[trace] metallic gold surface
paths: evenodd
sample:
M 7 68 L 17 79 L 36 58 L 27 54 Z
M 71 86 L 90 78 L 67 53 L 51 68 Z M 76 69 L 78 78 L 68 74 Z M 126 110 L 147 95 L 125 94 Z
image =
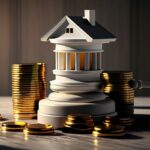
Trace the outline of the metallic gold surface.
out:
M 67 116 L 64 126 L 63 131 L 69 133 L 80 133 L 82 134 L 91 133 L 93 129 L 94 125 L 94 123 L 91 115 L 85 114 L 71 114 Z
M 45 98 L 46 94 L 46 90 L 45 71 L 45 64 L 43 63 L 37 63 L 33 64 L 13 64 L 12 67 L 12 90 L 13 108 L 14 118 L 17 119 L 31 119 L 36 117 L 37 108 L 38 102 L 39 100 Z
M 24 130 L 23 129 L 24 134 L 33 134 L 38 135 L 53 134 L 54 132 L 54 127 L 51 125 L 45 124 L 41 124 L 38 123 L 34 124 L 30 124 L 26 126 Z
M 123 136 L 125 133 L 125 126 L 124 126 L 118 122 L 118 117 L 107 117 L 107 115 L 99 125 L 94 126 L 93 133 L 92 131 L 93 136 L 99 136 L 106 137 L 110 137 Z
M 21 122 L 17 121 L 15 122 L 11 121 L 13 122 L 7 121 L 9 122 L 3 122 L 1 125 L 1 130 L 4 131 L 23 131 L 24 127 L 28 124 L 25 122 Z
M 115 101 L 116 105 L 116 110 L 118 113 L 118 117 L 119 115 L 120 119 L 122 118 L 129 118 L 131 119 L 133 115 L 134 111 L 134 89 L 130 87 L 129 82 L 131 80 L 133 80 L 133 72 L 129 71 L 105 71 L 101 73 L 100 78 L 103 85 L 101 89 L 102 91 L 112 99 Z M 131 123 L 133 121 L 130 121 L 130 125 Z M 123 121 L 122 124 L 124 123 Z M 125 125 L 127 124 L 126 122 Z

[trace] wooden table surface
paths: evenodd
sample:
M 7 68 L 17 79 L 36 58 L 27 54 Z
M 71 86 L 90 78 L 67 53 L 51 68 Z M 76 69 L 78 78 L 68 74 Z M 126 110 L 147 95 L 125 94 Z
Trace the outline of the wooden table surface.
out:
M 0 150 L 16 150 L 20 149 L 23 150 L 27 149 L 34 150 L 61 150 L 59 149 L 66 150 L 134 150 L 150 150 L 150 115 L 138 114 L 138 110 L 136 108 L 135 120 L 135 124 L 133 128 L 127 131 L 125 136 L 122 138 L 102 138 L 98 137 L 96 138 L 89 134 L 88 135 L 72 134 L 67 134 L 60 131 L 54 131 L 56 132 L 54 135 L 50 136 L 41 136 L 29 135 L 29 137 L 24 137 L 23 133 L 19 132 L 0 132 Z M 12 120 L 12 102 L 11 97 L 0 97 L 0 113 L 1 113 L 3 117 L 8 118 Z M 143 99 L 148 102 L 150 98 L 135 98 L 135 103 L 139 109 L 140 104 L 144 105 L 143 103 Z M 36 122 L 36 120 L 31 120 L 33 121 L 27 121 L 30 122 Z

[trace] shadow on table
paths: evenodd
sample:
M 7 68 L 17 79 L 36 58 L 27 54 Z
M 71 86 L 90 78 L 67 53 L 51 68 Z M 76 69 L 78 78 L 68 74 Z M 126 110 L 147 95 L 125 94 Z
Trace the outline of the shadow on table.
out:
M 0 150 L 27 150 L 22 148 L 20 148 L 22 149 L 10 147 L 8 146 L 0 145 Z
M 134 117 L 135 121 L 133 126 L 131 128 L 132 131 L 150 131 L 150 115 L 134 115 Z
M 133 140 L 137 139 L 135 140 L 139 139 L 143 139 L 143 137 L 135 135 L 134 135 L 131 133 L 132 134 L 128 133 L 126 135 L 121 138 L 122 139 L 126 139 Z

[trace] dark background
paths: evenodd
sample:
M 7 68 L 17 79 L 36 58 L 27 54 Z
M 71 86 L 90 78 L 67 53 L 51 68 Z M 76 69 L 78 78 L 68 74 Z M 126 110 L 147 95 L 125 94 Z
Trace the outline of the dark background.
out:
M 104 46 L 103 68 L 107 70 L 133 70 L 135 79 L 140 79 L 146 81 L 150 81 L 150 37 L 150 0 L 0 0 L 0 95 L 11 95 L 11 64 L 16 63 L 29 63 L 33 62 L 42 61 L 47 64 L 47 95 L 49 91 L 49 81 L 55 78 L 52 74 L 52 69 L 54 69 L 54 52 L 53 54 L 54 45 L 47 43 L 40 42 L 40 37 L 44 34 L 53 26 L 65 15 L 84 16 L 84 9 L 96 9 L 96 20 L 110 31 L 117 36 L 117 41 Z M 150 89 L 142 90 L 136 93 L 135 95 L 150 96 Z

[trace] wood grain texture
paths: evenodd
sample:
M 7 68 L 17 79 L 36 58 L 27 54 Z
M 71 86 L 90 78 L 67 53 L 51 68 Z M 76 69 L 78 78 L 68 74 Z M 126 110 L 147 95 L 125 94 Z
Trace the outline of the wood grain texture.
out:
M 149 56 L 149 43 L 148 39 L 149 31 L 149 23 L 147 18 L 150 18 L 149 16 L 148 1 L 144 1 L 140 0 L 132 2 L 128 0 L 81 0 L 36 0 L 0 0 L 0 68 L 1 72 L 0 77 L 0 95 L 11 95 L 11 63 L 29 63 L 33 62 L 42 61 L 47 64 L 47 94 L 50 92 L 49 85 L 50 80 L 54 79 L 54 75 L 52 73 L 55 63 L 53 50 L 55 45 L 51 44 L 42 42 L 41 43 L 40 38 L 51 28 L 65 15 L 76 15 L 83 16 L 83 9 L 96 9 L 96 20 L 110 31 L 117 36 L 117 41 L 104 46 L 104 51 L 102 67 L 107 70 L 125 70 L 132 69 L 136 75 L 135 77 L 148 81 L 149 76 L 150 72 L 148 64 Z M 136 24 L 138 20 L 139 24 Z

